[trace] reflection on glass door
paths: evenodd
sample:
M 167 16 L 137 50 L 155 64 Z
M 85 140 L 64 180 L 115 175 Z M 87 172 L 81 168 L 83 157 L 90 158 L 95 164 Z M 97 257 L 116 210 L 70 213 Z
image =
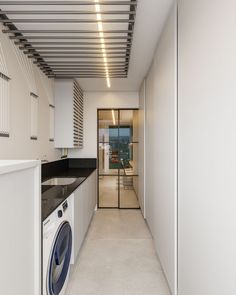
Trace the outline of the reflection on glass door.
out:
M 99 179 L 98 192 L 98 204 L 99 208 L 139 208 L 138 195 L 138 165 L 138 110 L 105 110 L 98 110 L 98 155 L 99 171 L 98 175 Z

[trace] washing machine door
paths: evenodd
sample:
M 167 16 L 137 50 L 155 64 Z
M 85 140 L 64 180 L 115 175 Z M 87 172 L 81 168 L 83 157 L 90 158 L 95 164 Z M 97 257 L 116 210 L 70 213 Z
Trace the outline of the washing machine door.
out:
M 64 221 L 60 226 L 56 235 L 52 249 L 51 255 L 49 260 L 49 264 L 47 276 L 47 287 L 48 295 L 59 295 L 66 281 L 69 270 L 72 246 L 72 231 L 69 222 Z

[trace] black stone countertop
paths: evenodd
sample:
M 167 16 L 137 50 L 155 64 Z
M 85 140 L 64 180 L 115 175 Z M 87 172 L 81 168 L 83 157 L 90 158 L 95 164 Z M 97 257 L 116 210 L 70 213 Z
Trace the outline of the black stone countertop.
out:
M 97 167 L 87 168 L 75 168 L 71 165 L 73 168 L 67 167 L 63 167 L 63 169 L 55 169 L 49 177 L 49 173 L 45 173 L 45 167 L 50 166 L 50 170 L 52 163 L 48 163 L 50 164 L 43 165 L 42 168 L 42 182 L 48 179 L 56 177 L 73 177 L 78 179 L 71 184 L 67 185 L 42 185 L 42 221 L 44 221 L 64 200 L 68 198 L 79 185 L 86 180 L 86 179 Z M 61 163 L 65 166 L 65 162 L 60 161 Z M 58 160 L 54 165 L 58 165 Z M 83 179 L 80 178 L 83 177 Z

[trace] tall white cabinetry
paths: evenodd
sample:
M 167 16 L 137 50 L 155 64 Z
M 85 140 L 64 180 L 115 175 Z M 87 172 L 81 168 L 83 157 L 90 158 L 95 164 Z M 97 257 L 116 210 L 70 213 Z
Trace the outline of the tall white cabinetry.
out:
M 97 171 L 95 170 L 77 189 L 73 194 L 74 202 L 73 218 L 74 222 L 74 239 L 73 244 L 72 263 L 75 263 L 78 254 L 88 229 L 93 214 L 96 207 L 97 199 L 96 189 L 97 187 L 96 183 L 97 177 Z
M 178 76 L 179 118 L 179 167 L 178 184 L 179 192 L 178 199 L 179 231 L 178 235 L 179 239 L 179 276 L 179 295 L 226 295 L 236 294 L 236 161 L 236 117 L 235 113 L 236 105 L 236 85 L 235 80 L 236 58 L 236 40 L 235 36 L 236 18 L 236 1 L 186 0 L 180 0 L 178 8 L 179 22 L 178 26 L 179 50 L 179 72 Z
M 83 92 L 79 85 L 76 81 L 72 80 L 56 80 L 55 83 L 55 148 L 83 148 Z
M 0 294 L 13 295 L 13 294 L 36 295 L 41 295 L 41 185 L 40 180 L 41 176 L 40 169 L 40 161 L 8 161 L 0 161 L 0 197 L 1 201 L 0 228 L 1 243 L 0 244 L 1 262 L 0 275 L 1 279 L 0 288 Z

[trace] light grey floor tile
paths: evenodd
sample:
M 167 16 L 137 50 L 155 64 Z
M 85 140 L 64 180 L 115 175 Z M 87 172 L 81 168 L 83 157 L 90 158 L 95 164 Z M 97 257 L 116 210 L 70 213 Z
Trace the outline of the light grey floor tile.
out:
M 115 238 L 122 239 L 122 238 L 126 239 L 147 238 L 152 239 L 149 231 L 140 211 L 141 210 L 128 210 L 106 209 L 99 209 L 96 213 L 90 227 L 89 232 L 87 236 L 88 239 L 107 239 L 105 238 L 111 239 Z
M 140 212 L 131 210 L 98 210 L 95 215 L 89 230 L 88 236 L 80 252 L 79 258 L 73 270 L 69 283 L 66 295 L 170 295 L 162 270 L 154 249 L 153 241 Z

